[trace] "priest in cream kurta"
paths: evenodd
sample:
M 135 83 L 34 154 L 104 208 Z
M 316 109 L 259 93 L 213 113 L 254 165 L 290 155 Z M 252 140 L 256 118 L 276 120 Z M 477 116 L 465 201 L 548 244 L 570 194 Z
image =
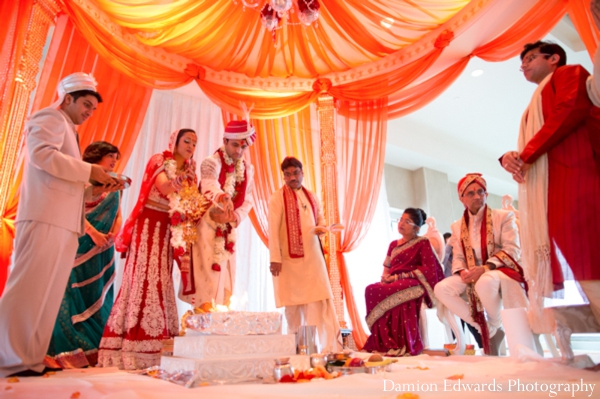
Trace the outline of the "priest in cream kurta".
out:
M 272 195 L 269 202 L 269 245 L 271 268 L 273 279 L 276 304 L 278 308 L 285 307 L 285 314 L 289 333 L 296 333 L 301 325 L 313 325 L 317 327 L 318 339 L 321 350 L 341 350 L 339 326 L 333 303 L 333 298 L 321 245 L 318 235 L 324 233 L 325 222 L 320 203 L 314 194 L 302 187 L 302 163 L 294 157 L 288 157 L 281 163 L 286 184 Z

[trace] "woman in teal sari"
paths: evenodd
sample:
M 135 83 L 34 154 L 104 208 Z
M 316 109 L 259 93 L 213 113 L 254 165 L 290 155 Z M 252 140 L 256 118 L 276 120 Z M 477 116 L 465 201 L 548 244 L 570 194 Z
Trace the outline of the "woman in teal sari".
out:
M 114 254 L 114 236 L 118 233 L 121 223 L 121 218 L 119 208 L 121 192 L 118 191 L 94 195 L 90 202 L 85 202 L 86 222 L 85 235 L 79 238 L 79 245 L 69 280 L 55 325 L 45 361 L 47 366 L 53 368 L 78 368 L 96 365 L 99 343 L 108 317 L 113 304 L 113 282 L 115 277 Z M 107 171 L 112 171 L 120 155 L 118 148 L 109 143 L 100 141 L 90 144 L 86 149 L 82 157 L 84 161 L 100 165 Z

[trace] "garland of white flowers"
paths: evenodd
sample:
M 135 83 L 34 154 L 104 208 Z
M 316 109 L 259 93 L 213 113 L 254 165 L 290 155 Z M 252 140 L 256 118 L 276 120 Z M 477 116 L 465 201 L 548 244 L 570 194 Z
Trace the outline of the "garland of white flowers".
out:
M 176 224 L 171 223 L 170 229 L 171 233 L 171 244 L 175 250 L 181 248 L 186 249 L 186 244 L 184 240 L 184 232 L 182 223 Z M 181 214 L 185 213 L 185 211 L 181 206 L 181 198 L 178 192 L 174 191 L 167 195 L 169 202 L 169 216 L 171 216 L 177 212 Z M 177 177 L 177 165 L 174 158 L 167 158 L 164 162 L 164 170 L 167 178 L 171 181 Z
M 242 157 L 235 164 L 234 171 L 230 173 L 226 173 L 226 177 L 222 190 L 232 198 L 235 196 L 235 189 L 236 183 L 242 182 L 244 180 L 245 172 L 245 164 Z M 223 261 L 228 260 L 231 254 L 226 248 L 225 236 L 215 236 L 214 247 L 214 263 L 219 264 Z M 235 162 L 227 153 L 223 146 L 219 150 L 222 154 L 225 162 L 229 167 Z M 227 240 L 234 245 L 236 238 L 234 229 L 230 229 L 228 233 Z M 217 228 L 224 232 L 228 230 L 227 223 L 217 223 Z

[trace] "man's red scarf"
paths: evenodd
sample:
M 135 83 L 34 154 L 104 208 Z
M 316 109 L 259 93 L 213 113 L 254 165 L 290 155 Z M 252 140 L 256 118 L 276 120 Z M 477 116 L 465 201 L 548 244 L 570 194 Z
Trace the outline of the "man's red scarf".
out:
M 235 209 L 239 208 L 245 201 L 246 190 L 247 186 L 247 171 L 245 166 L 244 171 L 244 180 L 235 183 L 234 192 L 232 196 L 232 202 Z M 220 149 L 215 152 L 219 155 L 221 163 L 222 164 L 218 179 L 221 189 L 223 189 L 226 179 L 228 173 L 235 173 L 235 162 L 231 165 L 227 165 L 225 161 L 224 152 Z M 242 158 L 241 163 L 242 161 L 246 167 L 245 161 Z
M 289 254 L 291 258 L 300 258 L 304 257 L 301 223 L 300 220 L 300 211 L 298 205 L 297 196 L 293 189 L 289 188 L 286 184 L 283 188 L 283 196 L 288 240 L 289 246 Z M 315 221 L 317 225 L 317 203 L 312 193 L 303 187 L 301 188 L 309 200 Z
M 241 162 L 244 162 L 244 177 L 242 181 L 236 181 L 233 194 L 231 198 L 234 210 L 242 206 L 245 200 L 247 185 L 247 166 L 242 158 Z M 219 157 L 221 163 L 221 167 L 218 178 L 219 185 L 223 190 L 227 177 L 227 173 L 235 173 L 235 161 L 230 166 L 226 162 L 223 148 L 215 152 Z M 223 237 L 225 244 L 224 249 L 230 253 L 234 253 L 235 242 L 229 240 L 229 236 L 232 231 L 232 227 L 230 223 L 226 223 L 225 228 L 217 227 L 215 234 L 218 237 Z M 212 271 L 220 272 L 221 268 L 220 264 L 214 262 L 211 267 Z M 199 190 L 201 190 L 200 186 L 201 182 L 200 181 Z
M 475 284 L 470 282 L 467 287 L 467 295 L 470 306 L 471 315 L 475 322 L 480 325 L 485 355 L 490 353 L 490 338 L 483 306 L 474 288 Z M 484 266 L 489 258 L 489 254 L 493 253 L 495 247 L 492 220 L 492 210 L 485 204 L 480 234 L 481 236 L 481 249 L 482 263 Z M 528 292 L 528 286 L 525 280 L 523 269 L 512 257 L 502 250 L 492 255 L 503 262 L 504 266 L 497 269 L 516 281 L 523 284 L 525 291 Z M 476 267 L 482 267 L 476 265 L 475 256 L 471 243 L 468 226 L 469 226 L 470 216 L 469 210 L 465 208 L 461 224 L 461 232 L 460 236 L 462 249 L 466 260 L 468 269 L 471 270 Z

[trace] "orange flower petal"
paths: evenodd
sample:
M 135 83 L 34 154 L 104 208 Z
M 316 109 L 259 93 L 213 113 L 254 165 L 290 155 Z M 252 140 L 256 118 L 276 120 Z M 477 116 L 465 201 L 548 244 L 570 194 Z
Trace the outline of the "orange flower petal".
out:
M 80 395 L 81 395 L 79 391 L 77 391 L 73 393 L 70 398 L 72 399 L 76 399 L 80 397 Z
M 19 379 L 16 377 L 9 377 L 7 380 L 8 383 L 15 383 L 19 382 Z
M 419 399 L 419 395 L 413 393 L 407 392 L 402 394 L 401 394 L 396 397 L 398 399 Z
M 465 374 L 456 374 L 449 377 L 446 377 L 446 379 L 451 380 L 458 380 L 463 379 L 464 375 Z

